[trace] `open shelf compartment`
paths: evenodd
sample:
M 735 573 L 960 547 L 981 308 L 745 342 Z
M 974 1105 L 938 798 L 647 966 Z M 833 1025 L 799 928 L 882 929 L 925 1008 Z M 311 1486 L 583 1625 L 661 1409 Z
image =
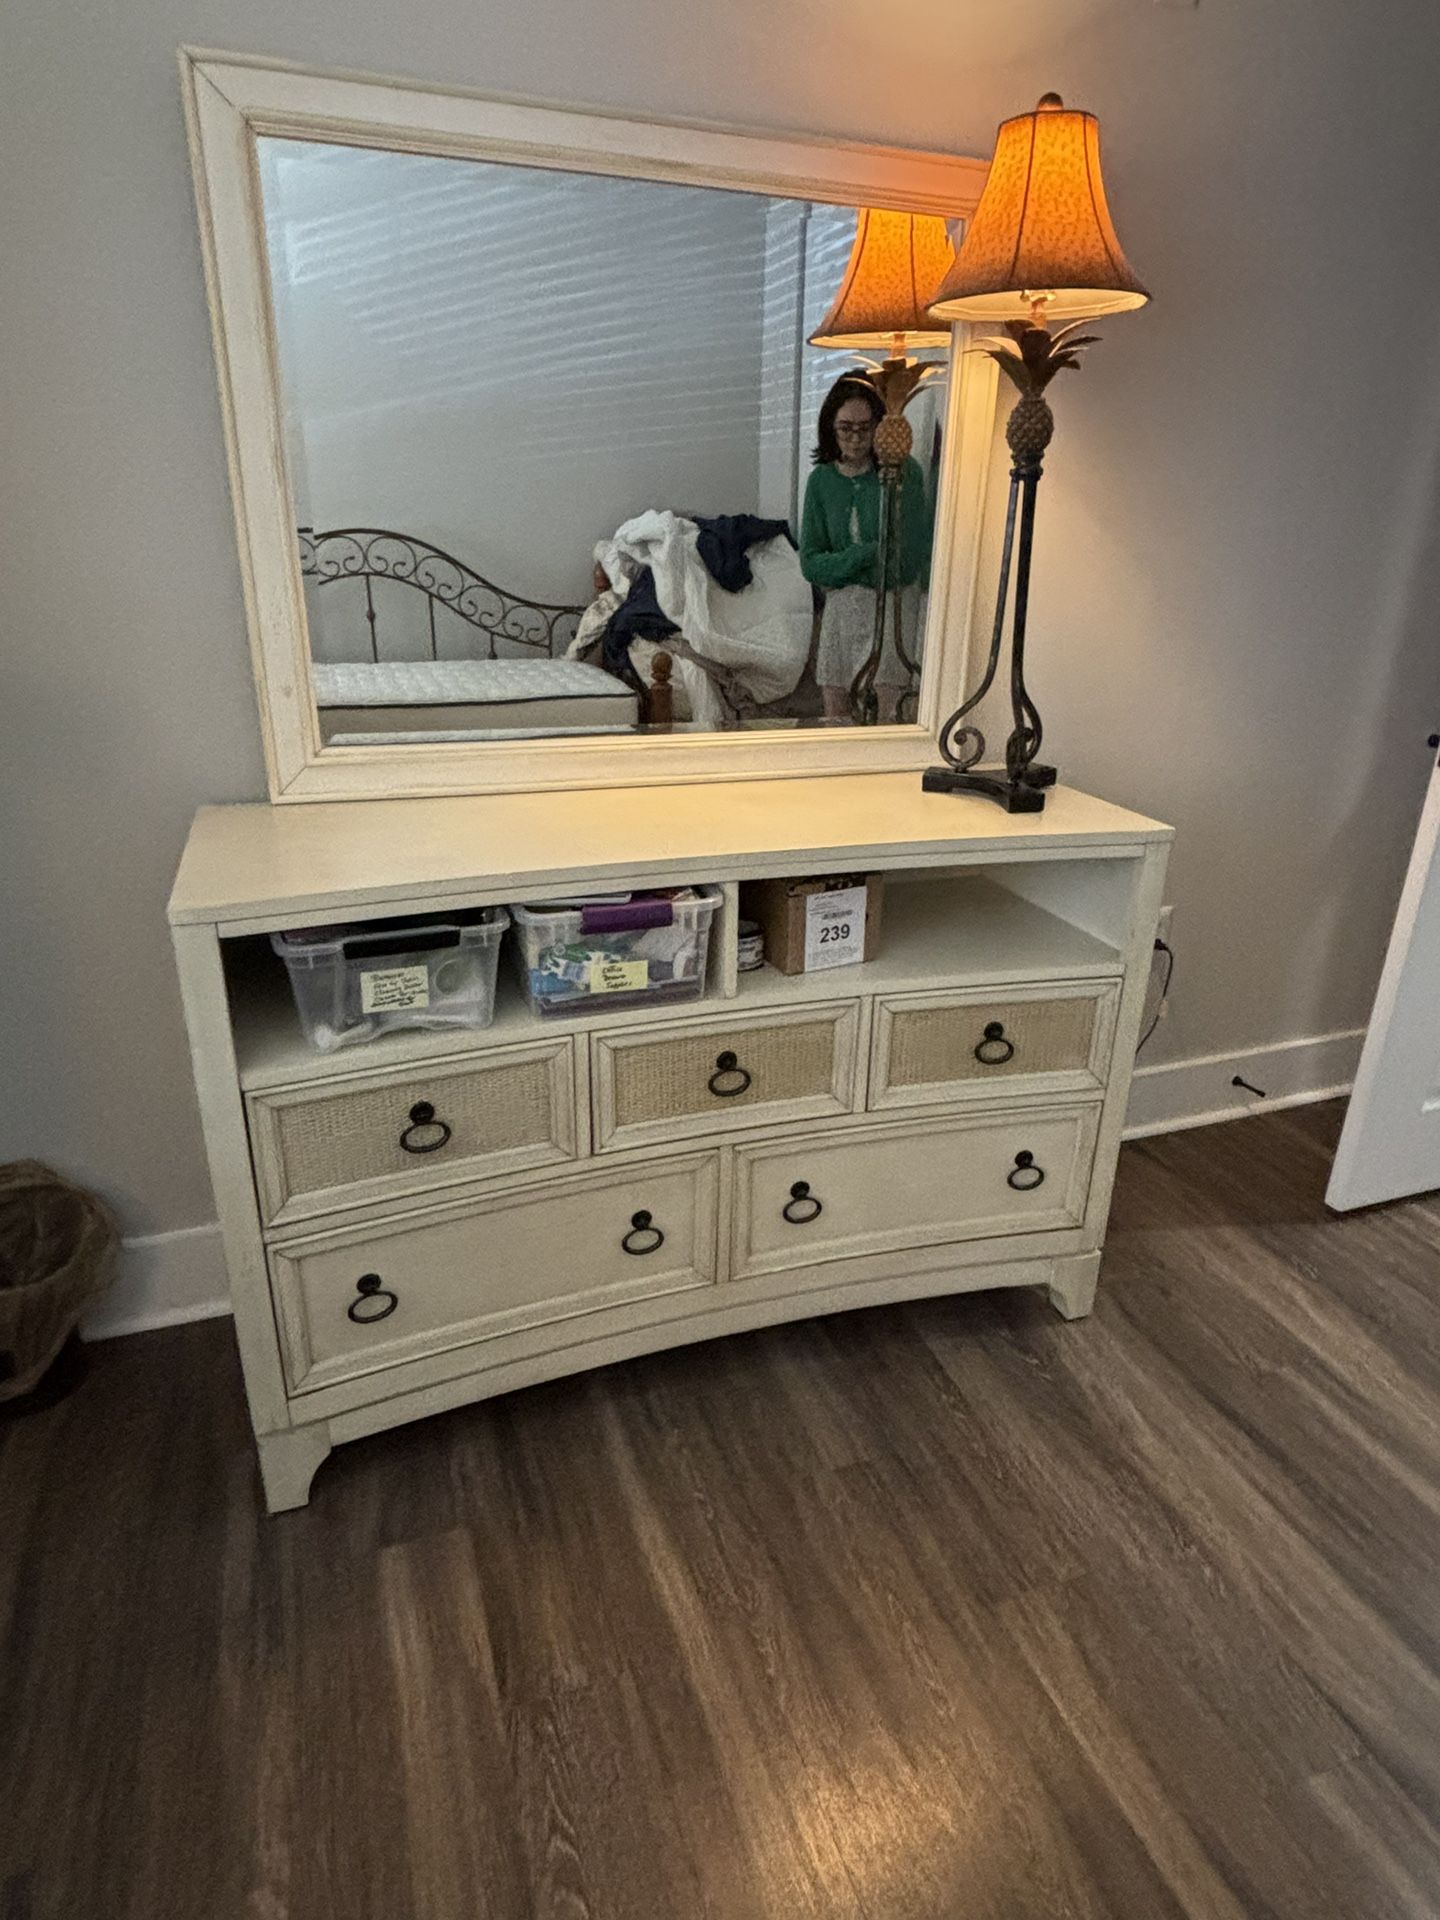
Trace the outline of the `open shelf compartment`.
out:
M 711 939 L 706 996 L 685 1006 L 570 1014 L 562 1024 L 576 1033 L 714 1013 L 725 1005 L 770 1006 L 957 987 L 1113 978 L 1122 972 L 1137 863 L 1127 860 L 1057 860 L 941 870 L 905 869 L 887 871 L 879 952 L 871 961 L 787 977 L 768 965 L 748 973 L 736 973 L 736 881 L 720 874 L 696 877 L 721 883 L 726 897 Z M 533 1013 L 502 957 L 493 1024 L 486 1029 L 402 1030 L 333 1054 L 318 1054 L 304 1040 L 283 967 L 264 936 L 240 936 L 222 943 L 241 1082 L 248 1091 L 363 1073 L 413 1060 L 454 1056 L 555 1032 L 559 1023 Z

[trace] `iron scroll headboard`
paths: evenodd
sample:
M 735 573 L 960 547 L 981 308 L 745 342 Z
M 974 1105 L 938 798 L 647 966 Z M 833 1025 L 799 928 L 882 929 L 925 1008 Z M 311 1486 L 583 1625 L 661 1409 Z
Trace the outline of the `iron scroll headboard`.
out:
M 372 660 L 380 661 L 374 581 L 391 580 L 414 588 L 426 597 L 430 658 L 438 659 L 437 609 L 447 611 L 486 637 L 486 658 L 497 659 L 497 643 L 554 657 L 563 654 L 576 633 L 583 607 L 541 603 L 503 590 L 448 553 L 418 539 L 385 529 L 353 528 L 321 531 L 297 528 L 302 576 L 321 588 L 345 579 L 363 582 L 365 618 Z

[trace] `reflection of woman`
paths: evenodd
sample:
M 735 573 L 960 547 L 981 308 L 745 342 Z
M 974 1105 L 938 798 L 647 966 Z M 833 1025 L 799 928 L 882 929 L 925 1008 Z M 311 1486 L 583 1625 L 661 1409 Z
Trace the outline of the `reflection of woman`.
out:
M 850 718 L 850 689 L 873 647 L 882 489 L 873 451 L 874 431 L 885 409 L 872 384 L 853 373 L 842 377 L 826 396 L 819 413 L 813 471 L 807 484 L 801 525 L 800 562 L 806 577 L 826 593 L 815 669 L 828 719 Z M 931 528 L 922 471 L 915 459 L 907 457 L 899 479 L 898 535 L 886 567 L 888 587 L 900 587 L 902 637 L 907 654 L 918 659 L 919 595 L 927 580 Z M 892 720 L 910 677 L 895 648 L 892 623 L 887 614 L 885 644 L 875 677 L 881 723 Z

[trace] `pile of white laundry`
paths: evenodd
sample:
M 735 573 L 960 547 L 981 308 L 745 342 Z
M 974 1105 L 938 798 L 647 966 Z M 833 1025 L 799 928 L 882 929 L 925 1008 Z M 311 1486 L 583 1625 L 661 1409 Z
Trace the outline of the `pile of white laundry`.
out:
M 676 626 L 692 660 L 679 650 L 674 655 L 674 679 L 696 725 L 712 731 L 735 725 L 734 714 L 715 681 L 732 684 L 755 706 L 782 700 L 798 683 L 808 658 L 812 638 L 813 597 L 792 544 L 782 536 L 757 543 L 749 549 L 752 583 L 737 593 L 720 587 L 699 557 L 697 523 L 667 511 L 651 509 L 631 519 L 595 548 L 595 558 L 611 585 L 585 611 L 568 654 L 579 657 L 596 645 L 642 570 L 651 569 L 659 611 Z M 631 642 L 631 663 L 647 682 L 653 653 L 667 646 L 662 640 Z

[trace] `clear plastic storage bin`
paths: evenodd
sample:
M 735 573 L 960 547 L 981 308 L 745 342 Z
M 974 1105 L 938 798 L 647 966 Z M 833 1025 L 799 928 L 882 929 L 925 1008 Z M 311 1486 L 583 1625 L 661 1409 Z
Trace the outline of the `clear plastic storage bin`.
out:
M 722 896 L 718 887 L 697 887 L 598 897 L 535 906 L 513 905 L 521 983 L 533 1009 L 544 1015 L 697 999 L 704 994 L 711 923 Z
M 463 920 L 441 916 L 401 925 L 331 926 L 272 934 L 272 949 L 285 961 L 303 1029 L 311 1046 L 328 1053 L 398 1028 L 486 1028 L 493 1020 L 499 947 L 511 919 L 504 908 L 495 907 Z

